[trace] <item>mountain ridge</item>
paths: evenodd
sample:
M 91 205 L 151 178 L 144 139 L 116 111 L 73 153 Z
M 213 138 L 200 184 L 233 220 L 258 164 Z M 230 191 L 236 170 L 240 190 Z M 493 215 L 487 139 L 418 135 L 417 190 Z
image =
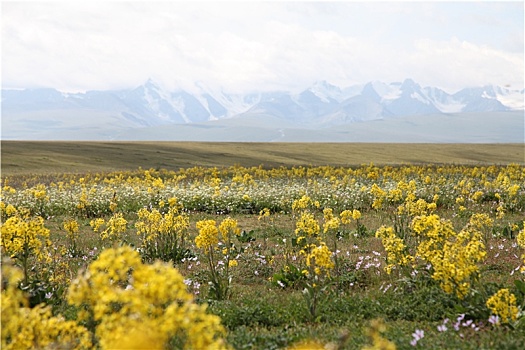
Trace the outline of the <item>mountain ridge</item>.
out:
M 405 118 L 414 116 L 443 115 L 467 113 L 491 113 L 523 111 L 523 90 L 511 90 L 504 87 L 489 85 L 478 87 L 468 87 L 451 94 L 437 87 L 423 87 L 411 79 L 389 83 L 378 81 L 342 88 L 320 80 L 298 93 L 283 91 L 255 92 L 244 94 L 234 94 L 207 88 L 201 83 L 193 93 L 182 89 L 169 91 L 150 79 L 143 84 L 131 89 L 100 91 L 95 90 L 82 93 L 66 93 L 50 88 L 16 90 L 2 89 L 2 139 L 31 139 L 42 133 L 42 126 L 51 135 L 55 129 L 57 134 L 69 130 L 78 130 L 82 127 L 94 130 L 106 128 L 103 134 L 110 138 L 132 129 L 178 125 L 201 125 L 229 119 L 242 125 L 259 118 L 277 128 L 283 125 L 298 129 L 331 129 L 355 123 Z

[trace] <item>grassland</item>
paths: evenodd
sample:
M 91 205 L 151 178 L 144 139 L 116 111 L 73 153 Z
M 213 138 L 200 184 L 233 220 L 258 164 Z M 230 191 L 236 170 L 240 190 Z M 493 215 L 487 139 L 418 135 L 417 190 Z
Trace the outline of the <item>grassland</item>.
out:
M 234 143 L 212 142 L 66 142 L 44 141 L 1 141 L 1 168 L 3 176 L 21 174 L 77 173 L 134 170 L 139 167 L 174 170 L 196 166 L 225 167 L 233 165 L 274 167 L 283 166 L 321 166 L 325 165 L 338 166 L 354 166 L 371 163 L 379 165 L 412 164 L 452 164 L 479 165 L 516 163 L 525 165 L 525 148 L 523 144 L 397 144 L 375 143 Z
M 397 349 L 523 349 L 525 345 L 525 289 L 519 269 L 525 262 L 521 256 L 525 252 L 516 237 L 523 232 L 525 200 L 525 149 L 523 144 L 380 144 L 133 142 L 10 142 L 2 142 L 2 181 L 2 200 L 0 208 L 5 229 L 2 233 L 30 235 L 32 231 L 8 227 L 29 219 L 22 215 L 24 209 L 33 216 L 45 218 L 42 222 L 49 231 L 49 249 L 54 259 L 41 262 L 35 255 L 28 260 L 27 283 L 31 303 L 42 302 L 52 308 L 54 314 L 76 321 L 95 335 L 95 323 L 80 320 L 77 307 L 66 302 L 67 287 L 78 274 L 100 258 L 100 252 L 118 246 L 146 247 L 136 225 L 143 219 L 138 213 L 145 208 L 167 214 L 170 199 L 176 198 L 189 220 L 188 230 L 182 230 L 190 258 L 178 261 L 171 256 L 143 256 L 146 262 L 158 258 L 170 262 L 184 277 L 198 304 L 207 304 L 210 313 L 219 316 L 227 332 L 226 340 L 236 349 L 286 349 L 308 339 L 343 349 L 359 349 L 371 344 L 370 327 L 374 320 L 383 320 L 386 330 L 382 336 L 396 344 Z M 418 248 L 412 221 L 431 214 L 450 221 L 457 233 L 468 227 L 471 216 L 480 214 L 490 219 L 491 224 L 481 230 L 486 256 L 478 262 L 479 274 L 472 277 L 473 288 L 464 299 L 445 292 L 438 281 L 432 279 L 428 261 L 412 266 L 400 266 L 390 275 L 383 269 L 390 262 L 385 244 L 376 234 L 383 225 L 393 228 L 413 255 Z M 200 233 L 198 222 L 211 219 L 220 222 L 229 217 L 235 219 L 244 234 L 234 238 L 236 265 L 222 277 L 232 281 L 229 297 L 219 298 L 212 293 L 208 257 L 195 243 Z M 322 239 L 338 260 L 330 278 L 323 277 L 318 312 L 312 313 L 305 289 L 318 273 L 305 277 L 302 271 L 308 267 L 296 228 L 310 213 Z M 516 294 L 519 311 L 516 321 L 498 326 L 491 325 L 487 299 L 503 287 Z M 358 210 L 361 217 L 324 232 L 329 219 L 324 209 L 333 209 L 334 217 L 341 217 L 344 210 Z M 103 220 L 107 232 L 117 217 L 128 222 L 111 240 L 93 227 L 94 220 Z M 317 203 L 302 211 L 293 209 L 306 193 Z M 25 266 L 14 246 L 9 253 L 17 266 Z M 78 231 L 71 235 L 64 225 L 72 220 L 78 224 Z M 424 331 L 424 338 L 412 345 L 415 331 Z M 176 336 L 166 348 L 180 348 Z M 231 258 L 219 249 L 220 263 Z M 463 247 L 458 245 L 452 253 L 461 256 Z M 268 217 L 260 215 L 265 207 L 270 209 Z M 306 172 L 293 166 L 310 166 Z M 52 277 L 41 271 L 56 271 Z M 11 319 L 2 316 L 2 326 Z M 267 170 L 248 168 L 263 165 Z M 348 169 L 315 166 L 342 166 Z M 93 173 L 112 172 L 102 176 Z

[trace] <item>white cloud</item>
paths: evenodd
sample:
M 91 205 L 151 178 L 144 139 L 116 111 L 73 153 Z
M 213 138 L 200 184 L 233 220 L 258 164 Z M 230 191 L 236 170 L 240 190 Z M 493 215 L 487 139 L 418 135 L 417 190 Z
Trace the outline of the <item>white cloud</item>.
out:
M 434 85 L 450 89 L 489 83 L 510 85 L 523 88 L 523 17 L 514 13 L 521 7 L 515 3 L 479 6 L 475 3 L 422 3 L 286 2 L 130 2 L 30 2 L 2 2 L 2 83 L 4 87 L 24 87 L 49 86 L 69 91 L 131 87 L 139 85 L 151 77 L 169 87 L 190 88 L 197 82 L 230 90 L 299 89 L 317 80 L 324 79 L 341 86 L 373 80 L 393 81 L 410 77 L 424 85 Z
M 523 54 L 496 50 L 486 45 L 480 46 L 454 37 L 447 41 L 436 41 L 428 39 L 419 40 L 414 43 L 416 51 L 408 55 L 407 62 L 412 68 L 416 78 L 422 83 L 432 84 L 453 90 L 468 86 L 478 86 L 489 84 L 507 85 L 515 89 L 522 89 L 524 72 L 523 63 Z

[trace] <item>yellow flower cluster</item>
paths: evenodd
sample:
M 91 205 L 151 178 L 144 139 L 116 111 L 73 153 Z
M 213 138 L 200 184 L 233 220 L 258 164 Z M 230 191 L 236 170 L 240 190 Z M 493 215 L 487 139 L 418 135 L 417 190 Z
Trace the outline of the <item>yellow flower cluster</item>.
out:
M 408 249 L 404 242 L 404 240 L 397 236 L 394 231 L 392 227 L 381 226 L 376 232 L 376 237 L 381 239 L 382 243 L 387 254 L 387 264 L 385 268 L 386 272 L 390 274 L 392 270 L 396 265 L 401 266 L 406 266 L 414 261 L 414 257 L 408 253 Z
M 259 220 L 266 218 L 270 216 L 270 209 L 268 208 L 263 208 L 259 213 L 258 221 Z
M 422 239 L 417 249 L 417 256 L 422 258 L 431 264 L 433 269 L 432 278 L 440 282 L 442 289 L 447 293 L 455 292 L 459 298 L 464 298 L 470 290 L 472 277 L 476 276 L 478 269 L 477 263 L 483 260 L 486 254 L 485 247 L 480 230 L 480 224 L 485 220 L 476 215 L 465 228 L 458 233 L 455 232 L 452 223 L 448 220 L 442 220 L 436 214 L 427 216 L 417 216 L 412 222 L 412 228 Z
M 46 348 L 61 349 L 91 349 L 91 337 L 88 330 L 72 321 L 67 321 L 62 317 L 53 317 L 51 308 L 41 304 L 29 309 L 28 303 L 18 285 L 23 275 L 21 271 L 5 261 L 2 267 L 1 291 L 1 348 L 5 350 L 16 349 L 42 349 Z
M 229 240 L 232 233 L 237 236 L 240 235 L 241 231 L 238 227 L 237 225 L 238 225 L 237 221 L 229 217 L 226 217 L 219 225 L 219 230 L 222 235 L 222 236 L 225 241 Z
M 340 226 L 341 221 L 338 217 L 334 216 L 333 211 L 331 208 L 325 208 L 323 211 L 324 217 L 323 232 L 326 233 L 330 231 L 336 231 Z
M 228 348 L 224 340 L 225 331 L 220 322 L 220 318 L 206 313 L 207 306 L 195 304 L 191 295 L 187 292 L 183 276 L 169 264 L 156 261 L 153 265 L 142 264 L 140 255 L 130 247 L 122 247 L 115 249 L 108 249 L 102 252 L 98 259 L 89 266 L 88 270 L 72 282 L 68 295 L 69 303 L 81 308 L 87 305 L 87 309 L 79 314 L 80 318 L 86 320 L 90 319 L 97 324 L 95 335 L 102 349 L 109 349 L 145 346 L 149 348 L 165 348 L 172 337 L 177 337 L 177 341 L 181 341 L 184 348 L 199 349 L 209 348 L 218 349 Z
M 203 249 L 208 249 L 214 245 L 218 244 L 218 235 L 219 231 L 216 225 L 216 221 L 210 219 L 208 220 L 202 220 L 197 222 L 196 226 L 199 231 L 198 235 L 195 239 L 195 243 L 198 248 Z
M 110 219 L 106 223 L 103 219 L 99 218 L 91 221 L 90 224 L 94 231 L 97 232 L 100 230 L 101 226 L 105 224 L 106 228 L 100 232 L 100 236 L 102 240 L 106 240 L 117 241 L 121 239 L 122 235 L 127 229 L 127 220 L 123 217 L 122 213 L 114 213 Z
M 295 234 L 300 237 L 304 237 L 304 235 L 308 237 L 316 236 L 320 233 L 320 228 L 319 224 L 312 213 L 303 210 L 299 219 L 297 220 L 296 225 Z
M 73 219 L 68 219 L 63 222 L 63 227 L 66 231 L 70 239 L 74 239 L 79 230 L 79 226 L 77 221 Z
M 329 274 L 329 270 L 334 269 L 334 263 L 332 260 L 332 253 L 325 243 L 321 242 L 319 246 L 312 247 L 306 258 L 306 263 L 308 267 L 314 267 L 314 271 L 316 275 L 320 275 L 323 273 Z
M 525 250 L 525 221 L 524 219 L 523 224 L 524 228 L 520 231 L 519 232 L 517 236 L 517 242 L 520 247 Z M 525 252 L 521 257 L 525 265 L 525 254 Z M 523 268 L 522 266 L 522 271 L 525 271 L 525 266 Z
M 227 216 L 220 224 L 218 228 L 215 220 L 202 220 L 197 222 L 196 226 L 199 231 L 198 235 L 195 239 L 195 243 L 197 247 L 205 251 L 205 256 L 209 263 L 211 292 L 217 300 L 222 300 L 229 297 L 229 288 L 232 278 L 229 268 L 238 266 L 238 262 L 235 258 L 236 250 L 235 246 L 232 241 L 232 237 L 240 235 L 241 231 L 237 225 L 237 221 Z M 216 245 L 222 245 L 223 249 L 213 248 Z M 217 258 L 219 251 L 222 256 Z M 219 243 L 220 238 L 222 238 L 221 242 Z
M 185 214 L 179 214 L 176 206 L 170 206 L 167 213 L 163 214 L 158 210 L 156 209 L 149 210 L 145 208 L 140 209 L 137 213 L 138 219 L 135 225 L 138 235 L 142 236 L 144 241 L 150 242 L 156 239 L 160 235 L 177 234 L 186 230 L 189 226 L 189 216 Z
M 163 216 L 161 212 L 156 209 L 149 210 L 146 208 L 141 208 L 137 213 L 138 219 L 135 224 L 135 228 L 137 229 L 137 234 L 143 237 L 143 241 L 149 242 L 154 240 L 157 235 L 159 234 L 161 225 L 163 220 Z
M 49 238 L 49 229 L 44 227 L 44 220 L 41 216 L 35 217 L 29 217 L 28 213 L 18 213 L 14 216 L 10 217 L 2 224 L 1 229 L 0 246 L 4 247 L 5 251 L 9 256 L 13 257 L 17 256 L 23 259 L 27 259 L 30 254 L 34 254 L 40 260 L 46 259 L 45 248 L 51 245 Z
M 105 220 L 101 218 L 97 218 L 90 221 L 90 225 L 92 228 L 94 232 L 99 232 L 100 228 L 105 224 Z
M 0 214 L 3 218 L 8 217 L 15 215 L 18 211 L 17 211 L 16 207 L 11 204 L 5 205 L 5 203 L 1 201 L 0 202 Z
M 516 305 L 516 298 L 514 294 L 510 293 L 508 289 L 501 289 L 488 299 L 486 303 L 487 307 L 491 310 L 492 313 L 500 317 L 503 323 L 508 323 L 517 319 L 518 311 L 519 311 Z
M 387 192 L 382 189 L 375 183 L 374 182 L 370 189 L 370 194 L 373 196 L 374 200 L 372 204 L 372 208 L 377 209 L 381 209 L 386 198 L 387 194 Z
M 49 200 L 49 198 L 47 195 L 47 193 L 45 185 L 41 184 L 38 184 L 33 190 L 32 188 L 32 193 L 33 197 L 37 200 Z
M 359 210 L 355 209 L 353 210 L 345 210 L 340 213 L 341 222 L 344 224 L 350 224 L 352 219 L 355 220 L 359 220 L 361 217 L 361 213 Z
M 313 201 L 309 196 L 305 195 L 303 195 L 300 199 L 296 200 L 292 203 L 292 210 L 294 211 L 299 210 L 303 210 L 308 208 L 311 207 L 319 208 L 321 204 L 317 201 Z
M 437 207 L 436 203 L 428 203 L 423 199 L 419 199 L 415 202 L 415 196 L 409 195 L 406 199 L 403 205 L 398 206 L 397 211 L 398 215 L 407 215 L 411 216 L 424 215 L 428 215 L 434 212 Z
M 85 209 L 89 206 L 89 202 L 87 193 L 85 189 L 85 188 L 83 189 L 76 207 L 81 210 Z

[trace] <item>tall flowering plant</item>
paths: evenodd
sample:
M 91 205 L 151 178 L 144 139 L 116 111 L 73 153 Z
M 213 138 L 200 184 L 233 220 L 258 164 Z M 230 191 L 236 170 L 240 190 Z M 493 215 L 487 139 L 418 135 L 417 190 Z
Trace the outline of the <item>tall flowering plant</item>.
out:
M 331 255 L 333 255 L 324 240 L 326 233 L 338 227 L 340 222 L 332 213 L 330 209 L 324 211 L 325 224 L 323 232 L 310 207 L 318 208 L 319 204 L 313 201 L 308 196 L 304 196 L 292 204 L 292 209 L 295 213 L 299 211 L 295 232 L 297 244 L 300 248 L 299 254 L 304 258 L 305 268 L 301 271 L 305 277 L 303 293 L 311 319 L 313 320 L 317 319 L 320 304 L 322 297 L 327 291 L 330 281 L 330 273 L 333 269 L 335 265 Z
M 210 279 L 209 283 L 211 296 L 217 300 L 223 300 L 228 298 L 230 294 L 230 287 L 232 276 L 230 270 L 238 265 L 237 257 L 238 252 L 232 239 L 240 235 L 241 231 L 238 227 L 237 221 L 228 217 L 221 222 L 218 227 L 215 220 L 202 220 L 197 222 L 196 226 L 199 232 L 198 236 L 195 239 L 196 246 L 203 251 L 205 257 L 209 268 Z
M 114 213 L 106 222 L 103 218 L 98 218 L 91 221 L 90 225 L 95 233 L 100 233 L 100 238 L 104 241 L 109 241 L 113 244 L 117 243 L 122 241 L 123 235 L 126 231 L 128 222 L 123 216 L 122 213 Z
M 476 214 L 472 216 L 468 224 L 460 231 L 456 232 L 450 220 L 441 219 L 436 213 L 431 215 L 420 215 L 415 217 L 410 224 L 411 234 L 415 236 L 416 246 L 411 248 L 406 242 L 407 240 L 396 235 L 394 228 L 383 226 L 377 230 L 376 237 L 380 238 L 387 254 L 387 264 L 385 268 L 388 274 L 397 267 L 413 265 L 418 262 L 429 264 L 432 279 L 438 282 L 443 291 L 449 294 L 455 294 L 459 299 L 463 299 L 469 294 L 473 282 L 477 279 L 479 272 L 478 264 L 484 259 L 486 252 L 481 229 L 492 224 L 491 219 L 485 214 Z
M 6 254 L 10 256 L 17 264 L 22 267 L 24 274 L 24 278 L 23 285 L 29 284 L 29 270 L 31 259 L 35 258 L 40 261 L 44 261 L 48 259 L 47 251 L 51 245 L 49 238 L 50 231 L 44 225 L 44 220 L 41 216 L 32 217 L 28 211 L 22 210 L 18 210 L 2 224 L 1 229 L 0 246 L 2 246 Z
M 135 225 L 137 232 L 141 239 L 142 244 L 141 249 L 141 255 L 145 261 L 153 261 L 156 259 L 176 263 L 191 255 L 190 250 L 186 248 L 187 242 L 187 230 L 189 226 L 189 216 L 181 211 L 176 199 L 172 198 L 169 202 L 169 208 L 167 212 L 163 213 L 157 209 L 150 209 L 143 208 L 138 211 L 138 219 Z

